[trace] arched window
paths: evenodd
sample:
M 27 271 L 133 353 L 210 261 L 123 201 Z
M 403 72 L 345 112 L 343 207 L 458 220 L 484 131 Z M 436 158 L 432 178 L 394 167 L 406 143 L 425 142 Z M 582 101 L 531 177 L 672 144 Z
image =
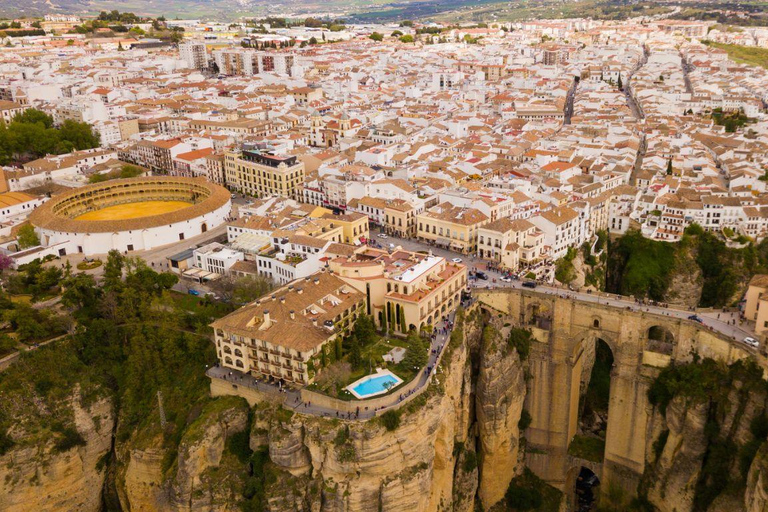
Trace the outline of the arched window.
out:
M 241 350 L 237 348 L 236 348 L 234 352 L 236 356 L 241 357 L 243 355 Z
M 596 318 L 593 321 L 593 327 L 596 328 L 600 328 L 600 320 Z
M 237 360 L 236 362 L 236 366 L 240 368 L 243 368 L 244 366 L 241 360 Z
M 225 363 L 231 365 L 232 363 L 232 358 L 227 356 L 225 359 Z
M 228 346 L 225 345 L 223 348 L 223 349 L 226 354 L 230 354 L 232 353 L 232 349 Z

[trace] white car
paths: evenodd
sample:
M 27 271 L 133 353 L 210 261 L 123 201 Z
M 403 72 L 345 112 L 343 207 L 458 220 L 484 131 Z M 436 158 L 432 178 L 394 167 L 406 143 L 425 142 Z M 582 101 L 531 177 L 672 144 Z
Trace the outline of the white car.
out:
M 454 263 L 458 263 L 456 264 L 462 263 L 462 259 L 460 258 L 454 258 L 451 261 Z
M 388 235 L 384 233 L 380 233 L 376 236 L 382 239 L 387 239 L 388 237 Z
M 503 276 L 505 277 L 501 277 L 501 281 L 504 282 L 508 283 L 512 282 L 512 279 L 509 277 Z
M 755 339 L 751 337 L 747 337 L 742 341 L 746 344 L 754 348 L 758 348 L 759 346 L 759 342 Z

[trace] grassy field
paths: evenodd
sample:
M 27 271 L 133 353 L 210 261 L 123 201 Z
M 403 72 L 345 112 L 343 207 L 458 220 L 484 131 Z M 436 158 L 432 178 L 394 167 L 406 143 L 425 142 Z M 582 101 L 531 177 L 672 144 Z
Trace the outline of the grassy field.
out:
M 750 65 L 759 66 L 768 69 L 768 49 L 720 43 L 705 41 L 708 46 L 724 50 L 728 53 L 729 58 L 735 62 Z

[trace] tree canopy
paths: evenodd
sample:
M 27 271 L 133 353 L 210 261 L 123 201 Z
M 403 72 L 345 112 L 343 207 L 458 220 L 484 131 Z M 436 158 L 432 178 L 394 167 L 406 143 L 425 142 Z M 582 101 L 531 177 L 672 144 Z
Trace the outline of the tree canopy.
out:
M 0 123 L 0 165 L 5 165 L 13 161 L 24 162 L 50 154 L 62 154 L 77 150 L 91 149 L 99 146 L 99 137 L 87 123 L 70 120 L 66 120 L 58 128 L 54 126 L 52 117 L 45 113 L 34 109 L 29 109 L 23 113 L 18 115 L 8 124 Z

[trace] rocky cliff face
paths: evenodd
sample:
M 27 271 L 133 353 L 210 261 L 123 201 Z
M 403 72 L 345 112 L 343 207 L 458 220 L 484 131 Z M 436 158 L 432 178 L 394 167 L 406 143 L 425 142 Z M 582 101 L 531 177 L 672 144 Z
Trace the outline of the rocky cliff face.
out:
M 47 441 L 32 445 L 16 446 L 0 458 L 0 510 L 9 512 L 78 510 L 84 512 L 99 511 L 101 507 L 101 494 L 105 473 L 104 459 L 111 447 L 114 419 L 113 409 L 110 401 L 102 399 L 86 407 L 81 406 L 77 390 L 68 402 L 73 416 L 73 427 L 85 443 L 66 449 L 57 448 L 51 436 L 45 436 Z
M 122 509 L 134 511 L 155 511 L 159 510 L 176 511 L 237 511 L 246 472 L 245 462 L 237 459 L 237 454 L 226 448 L 233 436 L 240 433 L 246 436 L 248 417 L 248 405 L 242 398 L 225 397 L 209 403 L 184 432 L 179 445 L 176 459 L 170 468 L 166 469 L 168 452 L 163 449 L 162 435 L 143 440 L 132 448 L 130 442 L 117 451 L 120 455 L 118 485 L 118 491 Z
M 518 426 L 523 408 L 526 391 L 524 368 L 517 351 L 507 346 L 506 336 L 496 328 L 489 324 L 483 334 L 483 349 L 480 354 L 480 368 L 477 381 L 476 404 L 479 447 L 481 461 L 480 472 L 482 476 L 479 487 L 478 495 L 483 506 L 487 509 L 502 499 L 513 477 L 522 471 L 520 444 L 520 434 Z
M 765 482 L 768 459 L 766 455 L 768 424 L 766 417 L 766 387 L 760 369 L 737 363 L 728 368 L 706 360 L 704 366 L 694 365 L 677 370 L 664 370 L 659 381 L 672 383 L 661 394 L 674 389 L 674 396 L 650 410 L 646 458 L 648 464 L 639 491 L 659 512 L 691 512 L 701 510 L 713 512 L 768 511 L 768 494 Z

